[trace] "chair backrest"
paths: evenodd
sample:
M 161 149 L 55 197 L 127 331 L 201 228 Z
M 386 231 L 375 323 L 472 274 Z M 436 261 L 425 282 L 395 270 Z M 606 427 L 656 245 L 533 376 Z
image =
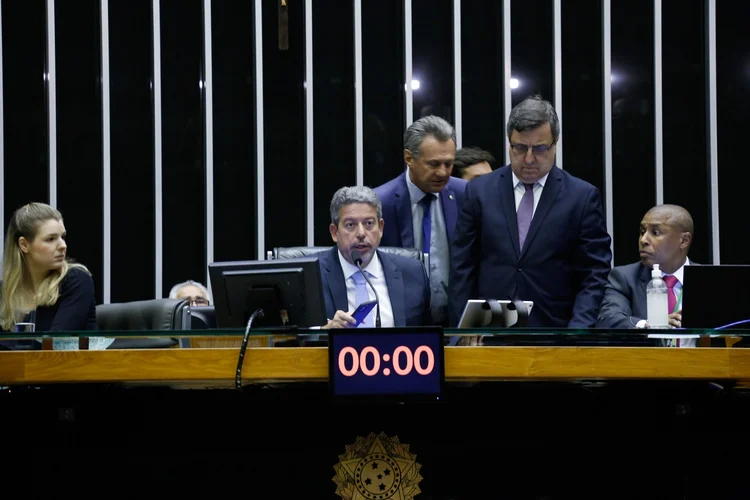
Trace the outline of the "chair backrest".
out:
M 182 300 L 169 298 L 96 305 L 97 326 L 101 330 L 185 330 L 190 329 L 191 324 L 189 310 L 190 312 L 189 302 Z
M 328 250 L 332 247 L 329 246 L 297 246 L 293 247 L 276 247 L 270 255 L 272 259 L 284 259 L 302 257 L 308 256 Z M 414 248 L 391 247 L 385 246 L 381 246 L 377 248 L 382 252 L 417 259 L 428 269 L 427 264 L 426 255 L 418 249 Z

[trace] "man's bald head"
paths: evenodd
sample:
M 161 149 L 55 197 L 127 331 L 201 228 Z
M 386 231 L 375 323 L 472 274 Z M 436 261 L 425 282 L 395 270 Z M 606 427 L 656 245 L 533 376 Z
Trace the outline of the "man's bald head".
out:
M 662 204 L 654 207 L 647 212 L 647 215 L 656 216 L 668 222 L 672 227 L 681 232 L 687 232 L 692 235 L 694 231 L 694 226 L 692 217 L 688 211 L 681 206 L 670 204 Z
M 662 270 L 669 274 L 676 272 L 686 261 L 688 252 L 691 245 L 694 230 L 692 216 L 681 206 L 665 204 L 656 206 L 649 210 L 644 216 L 640 225 L 639 250 L 642 265 L 650 268 L 655 264 L 659 264 Z

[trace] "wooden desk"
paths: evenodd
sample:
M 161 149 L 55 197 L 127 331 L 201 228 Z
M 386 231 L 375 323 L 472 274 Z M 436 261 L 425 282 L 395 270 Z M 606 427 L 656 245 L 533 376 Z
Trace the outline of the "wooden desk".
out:
M 608 347 L 445 347 L 446 379 L 452 381 L 533 380 L 531 381 L 597 379 L 642 380 L 649 379 L 677 380 L 704 379 L 750 380 L 750 350 L 710 348 L 683 349 Z M 164 383 L 171 386 L 185 384 L 231 385 L 236 367 L 238 352 L 237 348 L 213 348 L 209 349 L 163 349 L 96 351 L 17 351 L 0 353 L 0 385 L 55 383 L 97 382 Z M 243 383 L 274 382 L 323 381 L 328 378 L 327 348 L 256 348 L 248 350 L 243 367 Z
M 214 491 L 220 485 L 261 498 L 334 498 L 333 466 L 356 438 L 382 432 L 408 445 L 422 467 L 424 496 L 432 498 L 640 498 L 644 491 L 656 498 L 726 498 L 716 489 L 724 484 L 695 465 L 709 460 L 717 470 L 732 470 L 745 459 L 747 444 L 741 423 L 750 419 L 750 394 L 731 383 L 707 383 L 729 379 L 750 381 L 750 349 L 685 349 L 598 347 L 446 347 L 446 377 L 452 381 L 499 381 L 503 383 L 449 384 L 445 398 L 435 405 L 334 405 L 327 391 L 327 349 L 313 348 L 256 348 L 247 351 L 243 372 L 245 384 L 276 380 L 284 383 L 248 385 L 241 391 L 209 388 L 232 387 L 238 348 L 0 352 L 0 385 L 17 384 L 16 388 L 0 392 L 0 422 L 12 437 L 19 433 L 25 448 L 57 446 L 85 449 L 74 462 L 63 458 L 45 477 L 47 484 L 60 485 L 49 476 L 57 473 L 64 482 L 83 467 L 93 477 L 111 481 L 113 470 L 135 471 L 121 487 L 131 496 L 147 491 L 179 492 Z M 630 474 L 633 456 L 644 456 L 644 472 Z M 668 474 L 670 481 L 654 481 L 650 466 Z M 613 379 L 608 383 L 576 384 L 566 380 Z M 145 460 L 144 449 L 160 455 L 151 461 Z M 285 383 L 296 381 L 322 381 L 318 384 Z M 198 387 L 204 390 L 171 390 Z

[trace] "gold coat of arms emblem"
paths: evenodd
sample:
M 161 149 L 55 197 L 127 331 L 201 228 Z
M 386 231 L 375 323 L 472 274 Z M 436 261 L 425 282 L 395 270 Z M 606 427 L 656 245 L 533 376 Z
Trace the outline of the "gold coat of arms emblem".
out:
M 345 453 L 339 456 L 339 463 L 334 465 L 335 475 L 332 480 L 337 484 L 336 494 L 345 500 L 411 500 L 421 491 L 418 485 L 422 478 L 419 472 L 421 465 L 416 462 L 416 455 L 409 452 L 409 445 L 400 443 L 398 436 L 391 438 L 383 433 L 377 434 L 371 433 L 366 437 L 357 437 L 353 444 L 345 446 Z

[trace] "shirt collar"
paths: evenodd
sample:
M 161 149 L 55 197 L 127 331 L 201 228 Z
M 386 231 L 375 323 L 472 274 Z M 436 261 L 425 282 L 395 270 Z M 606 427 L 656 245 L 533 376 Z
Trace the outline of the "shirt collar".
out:
M 672 275 L 676 277 L 680 284 L 684 283 L 683 279 L 684 273 L 684 268 L 685 266 L 690 264 L 689 259 L 686 257 L 685 263 L 676 271 Z M 667 273 L 662 272 L 663 277 Z
M 376 250 L 371 261 L 363 269 L 368 272 L 371 277 L 376 278 L 380 277 L 383 275 L 381 262 L 380 263 L 377 251 Z M 340 250 L 339 249 L 338 254 L 343 273 L 346 280 L 352 277 L 351 276 L 359 271 L 358 267 L 350 263 L 345 259 Z
M 512 172 L 512 176 L 514 189 L 522 182 L 516 175 L 516 174 Z M 537 180 L 535 184 L 537 183 L 544 187 L 547 179 L 549 175 L 549 171 L 548 173 L 538 180 Z
M 405 174 L 407 186 L 410 195 L 411 203 L 416 204 L 420 203 L 421 201 L 427 194 L 423 191 L 415 184 L 411 181 L 409 168 L 408 166 Z M 440 193 L 432 193 L 439 199 Z

